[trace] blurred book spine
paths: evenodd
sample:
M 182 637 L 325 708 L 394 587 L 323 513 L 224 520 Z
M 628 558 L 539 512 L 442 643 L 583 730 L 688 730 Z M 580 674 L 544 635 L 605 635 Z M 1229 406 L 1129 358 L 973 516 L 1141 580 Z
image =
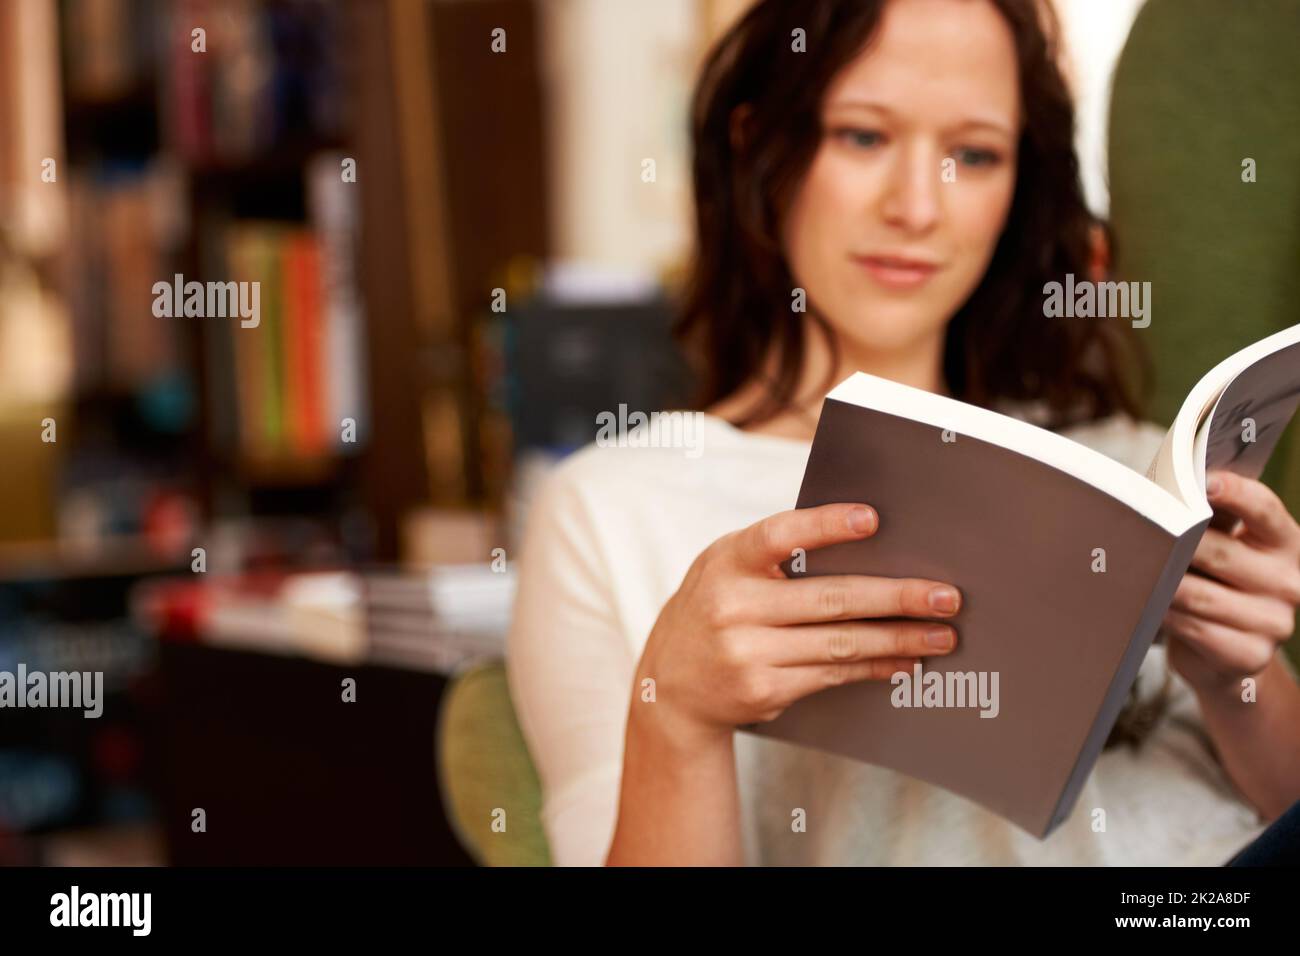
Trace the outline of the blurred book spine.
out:
M 154 36 L 150 30 L 142 30 L 139 25 L 156 23 L 159 13 L 157 0 L 61 0 L 60 9 L 64 33 L 67 93 L 72 97 L 86 101 L 100 101 L 122 97 L 143 82 L 154 68 Z
M 326 449 L 326 426 L 323 391 L 325 380 L 321 344 L 323 336 L 322 279 L 318 244 L 314 236 L 299 234 L 289 238 L 285 252 L 285 307 L 283 316 L 288 347 L 286 354 L 286 386 L 292 418 L 288 425 L 294 449 L 298 454 L 309 456 L 322 454 Z
M 356 269 L 360 215 L 357 183 L 343 181 L 342 168 L 345 158 L 341 154 L 322 153 L 313 158 L 307 169 L 307 202 L 309 215 L 320 237 L 318 266 L 325 283 L 321 290 L 323 320 L 321 342 L 324 381 L 329 384 L 322 403 L 329 443 L 343 453 L 365 445 L 369 435 L 369 414 L 366 370 L 368 361 L 365 326 L 366 317 Z M 355 442 L 344 442 L 343 421 L 355 422 Z
M 258 157 L 286 143 L 338 140 L 346 126 L 348 108 L 341 53 L 344 40 L 340 5 L 322 0 L 296 0 L 292 3 L 245 0 L 179 0 L 169 10 L 164 70 L 168 141 L 188 162 L 199 165 L 236 163 Z M 203 56 L 195 55 L 201 42 Z
M 239 283 L 259 283 L 260 316 L 256 326 L 244 327 L 238 318 L 222 319 L 233 347 L 218 354 L 234 356 L 231 376 L 237 409 L 239 453 L 247 460 L 265 463 L 353 452 L 362 442 L 347 441 L 340 420 L 358 415 L 363 375 L 357 320 L 357 294 L 350 281 L 351 269 L 327 273 L 335 264 L 328 254 L 342 245 L 338 237 L 313 228 L 277 222 L 241 221 L 230 226 L 222 239 L 230 278 Z

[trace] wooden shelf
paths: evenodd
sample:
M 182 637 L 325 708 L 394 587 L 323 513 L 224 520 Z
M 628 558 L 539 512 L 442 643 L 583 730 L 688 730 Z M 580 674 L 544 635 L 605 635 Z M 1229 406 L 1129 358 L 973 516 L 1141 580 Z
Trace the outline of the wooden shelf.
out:
M 237 469 L 241 476 L 253 484 L 265 486 L 291 486 L 325 484 L 337 481 L 343 476 L 346 464 L 340 456 L 326 456 L 306 458 L 284 457 L 255 457 L 241 456 L 237 462 Z
M 168 554 L 160 553 L 157 547 L 143 535 L 121 535 L 108 538 L 91 546 L 82 547 L 63 541 L 37 541 L 0 543 L 0 580 L 6 581 L 77 577 L 120 577 L 151 573 L 166 573 L 188 563 L 189 553 L 187 549 Z

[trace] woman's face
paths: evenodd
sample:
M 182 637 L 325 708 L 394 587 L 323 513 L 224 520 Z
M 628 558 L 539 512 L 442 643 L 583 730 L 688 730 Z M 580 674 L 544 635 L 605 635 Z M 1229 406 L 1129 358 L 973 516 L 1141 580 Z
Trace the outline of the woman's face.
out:
M 871 44 L 833 79 L 822 102 L 822 140 L 807 173 L 791 201 L 784 224 L 784 242 L 792 275 L 846 346 L 858 353 L 898 352 L 933 343 L 982 278 L 1005 222 L 1014 190 L 1020 114 L 1016 53 L 1010 27 L 987 0 L 890 0 Z

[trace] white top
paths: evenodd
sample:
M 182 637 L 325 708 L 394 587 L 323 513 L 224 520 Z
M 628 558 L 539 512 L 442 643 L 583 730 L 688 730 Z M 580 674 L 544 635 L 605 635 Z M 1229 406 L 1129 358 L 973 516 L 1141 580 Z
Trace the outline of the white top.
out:
M 544 479 L 530 508 L 518 566 L 519 585 L 506 649 L 511 696 L 543 787 L 543 822 L 555 864 L 600 865 L 606 856 L 616 819 L 624 735 L 636 663 L 661 609 L 698 553 L 720 536 L 795 505 L 811 443 L 743 432 L 720 418 L 701 414 L 697 449 L 589 445 L 563 460 Z M 735 737 L 746 861 L 766 865 L 1180 865 L 1220 865 L 1263 830 L 1265 824 L 1239 796 L 1211 752 L 1191 690 L 1174 674 L 1170 710 L 1136 753 L 1123 745 L 1102 753 L 1068 820 L 1043 842 L 961 796 L 893 771 L 740 732 Z M 1165 434 L 1157 427 L 1118 416 L 1062 432 L 1144 473 Z M 1143 664 L 1138 689 L 1150 694 L 1161 686 L 1166 668 L 1163 647 L 1154 647 Z M 806 832 L 793 832 L 793 809 L 806 811 Z

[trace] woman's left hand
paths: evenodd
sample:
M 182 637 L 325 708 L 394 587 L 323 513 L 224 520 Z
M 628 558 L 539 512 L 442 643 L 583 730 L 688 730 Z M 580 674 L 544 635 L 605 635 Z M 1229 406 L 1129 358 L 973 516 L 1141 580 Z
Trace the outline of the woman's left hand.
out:
M 1230 533 L 1209 527 L 1196 549 L 1191 568 L 1180 583 L 1172 605 L 1164 617 L 1170 666 L 1199 691 L 1234 685 L 1266 669 L 1280 645 L 1292 636 L 1300 594 L 1300 526 L 1274 492 L 1259 481 L 1222 471 L 1207 475 L 1207 495 L 1211 506 L 1242 519 Z

